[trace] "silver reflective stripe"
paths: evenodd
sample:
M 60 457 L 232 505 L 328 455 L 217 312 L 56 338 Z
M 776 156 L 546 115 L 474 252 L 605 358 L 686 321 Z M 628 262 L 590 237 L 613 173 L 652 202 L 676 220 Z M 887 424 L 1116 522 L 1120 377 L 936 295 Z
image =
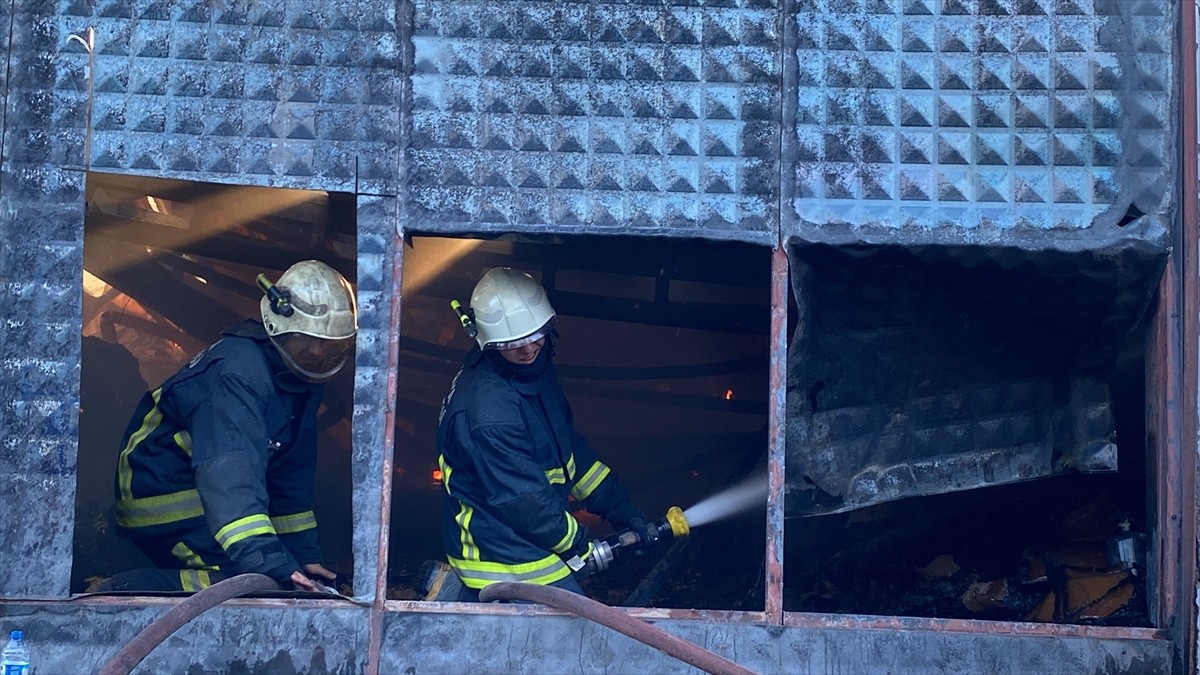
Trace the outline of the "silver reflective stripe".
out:
M 300 513 L 281 516 L 272 516 L 270 520 L 277 534 L 286 534 L 298 532 L 318 527 L 314 512 L 310 510 Z
M 262 514 L 255 514 L 235 521 L 222 528 L 216 533 L 215 538 L 220 545 L 226 550 L 234 544 L 249 537 L 264 534 L 275 534 L 269 518 Z
M 192 489 L 164 495 L 119 500 L 117 504 L 118 522 L 121 526 L 129 528 L 153 526 L 179 521 L 204 515 L 203 507 L 197 491 Z

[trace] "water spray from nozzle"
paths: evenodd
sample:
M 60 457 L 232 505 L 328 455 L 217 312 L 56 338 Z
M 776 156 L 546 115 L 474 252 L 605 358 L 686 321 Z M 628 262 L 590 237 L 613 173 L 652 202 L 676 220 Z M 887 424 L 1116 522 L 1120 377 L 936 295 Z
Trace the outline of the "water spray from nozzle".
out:
M 765 504 L 767 496 L 767 482 L 765 476 L 748 480 L 718 494 L 703 500 L 685 511 L 677 506 L 671 506 L 663 518 L 650 523 L 641 531 L 631 528 L 617 532 L 604 539 L 591 541 L 591 552 L 586 563 L 589 573 L 601 572 L 608 569 L 620 550 L 637 550 L 651 547 L 661 541 L 689 536 L 692 528 L 741 513 Z M 583 560 L 574 559 L 578 565 L 571 568 L 577 571 L 585 565 Z
M 728 489 L 701 501 L 683 512 L 683 516 L 691 528 L 697 527 L 751 510 L 765 504 L 768 496 L 768 483 L 765 476 L 759 476 L 745 481 Z

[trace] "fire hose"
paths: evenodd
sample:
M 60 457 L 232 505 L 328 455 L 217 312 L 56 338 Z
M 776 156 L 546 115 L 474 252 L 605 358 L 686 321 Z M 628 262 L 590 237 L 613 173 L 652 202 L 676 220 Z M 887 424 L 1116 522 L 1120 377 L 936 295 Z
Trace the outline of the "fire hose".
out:
M 209 609 L 225 601 L 255 592 L 279 590 L 279 585 L 269 577 L 261 574 L 241 574 L 218 582 L 207 588 L 192 595 L 165 613 L 141 631 L 127 644 L 99 671 L 99 675 L 127 675 L 156 647 L 179 628 Z
M 644 621 L 627 615 L 613 608 L 574 593 L 553 587 L 525 583 L 503 582 L 487 586 L 480 593 L 480 600 L 517 599 L 540 603 L 566 611 L 598 623 L 655 648 L 692 666 L 713 674 L 754 675 L 752 671 L 692 643 L 686 641 Z M 117 652 L 99 671 L 99 675 L 127 675 L 142 662 L 149 653 L 177 630 L 204 612 L 225 601 L 256 592 L 278 590 L 279 586 L 270 578 L 260 574 L 241 574 L 219 582 L 189 597 L 154 621 Z
M 557 608 L 598 623 L 659 650 L 690 665 L 713 674 L 754 675 L 752 671 L 653 625 L 583 596 L 551 586 L 511 582 L 490 584 L 479 592 L 480 601 L 514 599 L 534 602 Z M 259 574 L 241 574 L 221 581 L 189 597 L 152 622 L 116 653 L 100 671 L 98 675 L 128 675 L 161 643 L 177 630 L 206 611 L 228 600 L 257 592 L 279 590 L 279 585 L 269 577 Z M 618 551 L 646 546 L 646 539 L 668 536 L 683 537 L 689 535 L 689 527 L 679 507 L 672 507 L 664 519 L 651 523 L 646 534 L 628 530 L 614 534 L 606 539 L 592 542 L 588 573 L 603 571 L 609 567 Z
M 481 601 L 513 599 L 539 603 L 563 610 L 605 626 L 659 650 L 694 667 L 713 674 L 754 675 L 753 671 L 644 621 L 626 614 L 614 608 L 569 591 L 551 586 L 514 582 L 499 582 L 487 586 L 481 590 L 479 595 Z

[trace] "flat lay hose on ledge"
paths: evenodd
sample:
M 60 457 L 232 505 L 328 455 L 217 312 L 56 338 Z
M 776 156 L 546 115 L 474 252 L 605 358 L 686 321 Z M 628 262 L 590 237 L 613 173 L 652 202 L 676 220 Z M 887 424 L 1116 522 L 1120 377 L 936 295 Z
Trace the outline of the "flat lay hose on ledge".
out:
M 280 586 L 269 577 L 259 574 L 241 574 L 218 582 L 190 596 L 155 620 L 140 632 L 127 644 L 99 671 L 99 675 L 127 675 L 156 647 L 179 628 L 209 609 L 227 600 L 258 592 L 280 590 Z
M 513 582 L 501 582 L 486 586 L 479 593 L 480 601 L 507 600 L 520 600 L 547 605 L 593 621 L 657 649 L 696 668 L 715 675 L 755 675 L 752 671 L 640 619 L 628 615 L 614 608 L 575 593 L 550 586 Z

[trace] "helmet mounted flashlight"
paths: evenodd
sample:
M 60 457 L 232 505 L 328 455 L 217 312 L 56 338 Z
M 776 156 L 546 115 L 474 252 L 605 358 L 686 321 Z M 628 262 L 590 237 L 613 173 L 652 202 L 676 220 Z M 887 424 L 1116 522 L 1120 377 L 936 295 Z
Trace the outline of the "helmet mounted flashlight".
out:
M 295 310 L 286 291 L 283 291 L 278 288 L 267 278 L 265 274 L 259 274 L 256 279 L 258 285 L 266 295 L 272 311 L 276 314 L 287 317 L 292 316 Z
M 478 330 L 475 323 L 473 313 L 471 309 L 463 310 L 461 303 L 457 300 L 451 300 L 450 304 L 464 330 L 471 339 L 475 339 L 478 333 Z

